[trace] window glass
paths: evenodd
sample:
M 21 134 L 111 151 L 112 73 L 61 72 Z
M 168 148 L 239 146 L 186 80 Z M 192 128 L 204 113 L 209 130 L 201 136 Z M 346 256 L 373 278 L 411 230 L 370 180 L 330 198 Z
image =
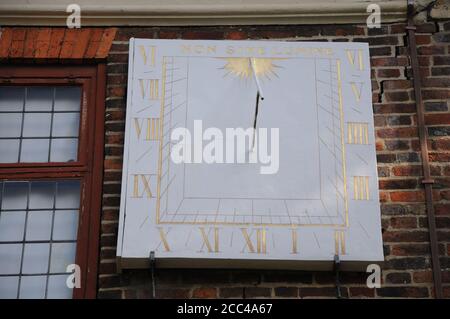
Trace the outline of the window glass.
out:
M 77 160 L 78 150 L 80 118 L 81 88 L 58 86 L 54 87 L 10 86 L 0 86 L 0 163 L 67 162 L 73 162 Z
M 77 233 L 78 229 L 80 198 L 80 180 L 57 180 L 55 181 L 6 181 L 0 182 L 0 298 L 71 298 L 72 290 L 67 287 L 66 282 L 68 277 L 67 266 L 75 262 Z

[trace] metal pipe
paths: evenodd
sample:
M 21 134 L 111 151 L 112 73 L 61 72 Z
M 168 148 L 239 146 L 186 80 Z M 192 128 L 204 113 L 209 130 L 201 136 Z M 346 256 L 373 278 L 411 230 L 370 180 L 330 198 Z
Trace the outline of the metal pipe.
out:
M 434 210 L 432 189 L 434 181 L 431 177 L 430 170 L 429 157 L 427 141 L 428 136 L 425 124 L 424 113 L 423 98 L 422 100 L 420 73 L 417 54 L 417 50 L 415 36 L 415 32 L 416 28 L 413 21 L 414 13 L 414 0 L 408 0 L 408 24 L 407 29 L 408 35 L 409 49 L 413 78 L 418 130 L 420 143 L 423 173 L 424 179 L 420 182 L 424 185 L 426 206 L 428 221 L 433 277 L 436 298 L 443 298 L 442 285 L 441 270 L 439 258 L 438 242 L 437 238 L 435 216 Z

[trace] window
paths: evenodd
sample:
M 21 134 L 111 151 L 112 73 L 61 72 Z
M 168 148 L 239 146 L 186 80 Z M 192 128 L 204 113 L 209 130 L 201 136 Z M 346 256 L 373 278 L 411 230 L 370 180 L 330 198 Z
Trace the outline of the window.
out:
M 0 67 L 0 298 L 76 298 L 95 297 L 101 197 L 101 177 L 103 154 L 103 126 L 104 112 L 102 103 L 104 96 L 104 65 L 93 67 Z M 67 285 L 73 270 L 67 266 L 75 264 L 80 267 L 81 287 L 72 288 Z

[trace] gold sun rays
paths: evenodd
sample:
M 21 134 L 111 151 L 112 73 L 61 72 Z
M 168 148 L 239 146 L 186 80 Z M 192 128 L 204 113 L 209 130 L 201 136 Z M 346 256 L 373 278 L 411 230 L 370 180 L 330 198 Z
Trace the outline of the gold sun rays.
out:
M 223 58 L 227 61 L 223 68 L 227 71 L 224 76 L 232 75 L 244 80 L 253 77 L 253 67 L 256 74 L 256 76 L 270 80 L 272 76 L 278 77 L 275 71 L 276 69 L 281 67 L 276 65 L 272 62 L 277 59 L 269 58 Z

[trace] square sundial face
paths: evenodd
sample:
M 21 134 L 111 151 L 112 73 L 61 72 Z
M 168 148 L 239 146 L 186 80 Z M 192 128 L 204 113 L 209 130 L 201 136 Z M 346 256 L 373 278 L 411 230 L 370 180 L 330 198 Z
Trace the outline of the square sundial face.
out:
M 131 39 L 130 46 L 127 116 L 121 205 L 121 214 L 118 256 L 123 260 L 123 266 L 147 258 L 151 250 L 164 267 L 223 265 L 245 267 L 266 267 L 270 261 L 278 260 L 277 267 L 302 268 L 309 263 L 331 261 L 337 253 L 343 261 L 378 261 L 383 259 L 381 238 L 368 48 L 367 44 L 257 41 L 200 41 Z

